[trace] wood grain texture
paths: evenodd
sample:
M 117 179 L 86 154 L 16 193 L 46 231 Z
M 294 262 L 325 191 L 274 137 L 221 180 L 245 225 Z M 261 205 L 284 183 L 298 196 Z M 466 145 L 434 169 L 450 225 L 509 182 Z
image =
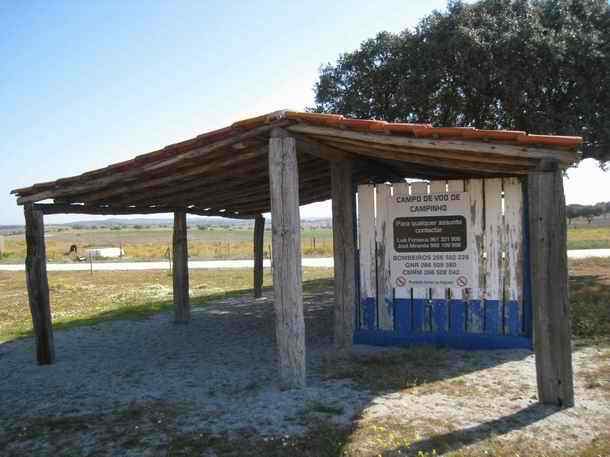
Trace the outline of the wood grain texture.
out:
M 393 286 L 391 283 L 391 255 L 392 251 L 391 242 L 391 223 L 389 211 L 390 207 L 391 190 L 391 186 L 386 184 L 380 184 L 376 186 L 376 241 L 377 263 L 377 296 L 378 324 L 380 329 L 387 330 L 394 330 L 393 302 Z
M 24 209 L 27 252 L 25 265 L 29 304 L 32 317 L 36 346 L 36 357 L 39 365 L 53 364 L 55 360 L 54 340 L 53 335 L 48 282 L 46 264 L 46 250 L 45 245 L 43 212 L 33 209 L 32 205 L 25 205 Z
M 440 287 L 436 287 L 431 289 L 430 293 L 434 304 L 435 302 L 435 307 L 439 307 L 440 300 L 444 300 L 445 302 L 448 294 L 448 289 Z M 429 189 L 430 193 L 447 193 L 447 184 L 446 180 L 436 180 L 434 181 L 430 181 L 429 185 Z M 436 331 L 440 331 L 447 330 L 446 326 L 448 319 L 445 319 L 445 329 L 438 328 L 434 325 L 442 324 L 437 319 L 433 319 L 433 329 Z M 435 316 L 439 316 L 444 312 L 441 310 L 435 310 Z M 446 303 L 444 309 L 446 312 Z
M 524 229 L 523 225 L 524 215 L 524 209 L 522 181 L 517 178 L 503 178 L 504 208 L 503 228 L 504 236 L 503 241 L 504 245 L 503 250 L 505 252 L 503 278 L 503 295 L 505 303 L 505 334 L 522 334 L 524 313 L 523 308 L 524 251 L 523 246 L 523 237 Z
M 276 319 L 276 338 L 278 346 L 280 379 L 283 386 L 288 388 L 303 387 L 306 382 L 305 349 L 305 328 L 303 312 L 300 221 L 299 208 L 298 168 L 295 139 L 290 137 L 282 129 L 274 129 L 269 144 L 269 167 L 272 225 L 272 236 L 274 303 Z
M 191 318 L 191 308 L 189 298 L 188 248 L 186 212 L 177 210 L 174 214 L 173 241 L 173 255 L 172 259 L 173 265 L 173 288 L 175 312 L 175 323 L 188 323 Z
M 264 243 L 264 238 L 265 218 L 261 215 L 257 215 L 255 221 L 253 238 L 254 253 L 253 251 L 254 265 L 253 278 L 254 298 L 259 298 L 262 296 L 263 278 Z
M 384 136 L 371 133 L 359 132 L 307 125 L 297 124 L 286 128 L 291 131 L 309 135 L 348 139 L 360 141 L 363 145 L 372 144 L 381 144 L 412 148 L 424 151 L 433 151 L 438 150 L 458 152 L 475 152 L 484 153 L 490 156 L 496 155 L 514 157 L 542 159 L 559 159 L 562 164 L 568 164 L 573 162 L 575 156 L 569 152 L 496 143 L 490 144 L 482 142 L 472 142 L 460 140 L 453 140 L 425 139 L 388 135 Z
M 567 233 L 565 211 L 565 201 L 561 171 L 534 173 L 528 177 L 528 211 L 530 242 L 530 266 L 531 270 L 534 342 L 539 402 L 566 407 L 574 405 L 574 394 L 571 343 L 571 324 L 568 295 L 567 244 Z
M 356 288 L 355 271 L 355 244 L 353 222 L 352 162 L 348 161 L 339 161 L 330 163 L 331 171 L 332 202 L 333 243 L 334 261 L 334 287 L 335 297 L 334 320 L 334 341 L 336 350 L 343 351 L 351 349 L 353 340 L 355 313 Z
M 375 185 L 360 185 L 358 188 L 358 212 L 359 234 L 359 251 L 360 273 L 360 290 L 361 302 L 368 298 L 376 299 L 376 265 L 375 242 L 375 201 Z M 361 322 L 364 322 L 364 317 L 361 317 Z
M 411 288 L 404 286 L 405 287 L 394 287 L 394 295 L 395 299 L 411 299 Z M 393 195 L 408 195 L 410 186 L 405 182 L 393 183 Z M 395 253 L 393 244 L 391 245 L 392 253 Z M 391 285 L 396 286 L 396 284 Z M 389 222 L 392 224 L 392 221 Z M 393 227 L 390 228 L 393 230 Z

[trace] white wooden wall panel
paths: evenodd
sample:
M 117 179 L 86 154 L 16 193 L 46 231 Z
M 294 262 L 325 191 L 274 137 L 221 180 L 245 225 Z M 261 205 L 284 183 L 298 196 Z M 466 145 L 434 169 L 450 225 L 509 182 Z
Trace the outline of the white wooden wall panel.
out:
M 393 305 L 393 290 L 391 282 L 391 273 L 390 269 L 391 263 L 391 231 L 392 229 L 390 220 L 389 207 L 392 189 L 390 185 L 384 184 L 376 185 L 376 205 L 377 209 L 376 216 L 377 263 L 377 303 L 379 328 L 386 330 L 394 330 Z
M 394 183 L 393 186 L 393 195 L 400 194 L 408 194 L 410 187 L 408 183 Z M 396 287 L 394 291 L 395 298 L 411 298 L 411 289 L 407 287 Z M 392 220 L 388 223 L 392 224 Z M 391 214 L 390 217 L 391 220 Z
M 503 287 L 502 281 L 503 261 L 502 254 L 504 234 L 503 229 L 502 200 L 502 178 L 495 178 L 493 179 L 486 179 L 484 183 L 485 211 L 484 246 L 486 256 L 485 269 L 485 298 L 492 300 L 500 300 Z
M 473 246 L 474 257 L 473 261 L 477 264 L 473 274 L 473 282 L 470 288 L 474 290 L 470 294 L 470 298 L 480 298 L 477 294 L 485 288 L 485 273 L 483 227 L 484 208 L 483 189 L 483 180 L 477 179 L 465 180 L 465 191 L 468 192 L 468 206 L 470 214 L 471 226 L 467 234 L 469 246 Z M 474 289 L 477 289 L 476 294 Z
M 522 186 L 519 178 L 504 178 L 504 197 L 505 207 L 504 228 L 503 227 L 504 236 L 505 268 L 503 274 L 505 296 L 507 300 L 514 300 L 521 303 L 523 298 L 522 294 L 523 288 L 523 244 L 522 240 L 524 216 L 523 211 L 523 197 Z
M 374 298 L 376 294 L 376 281 L 375 234 L 374 193 L 374 186 L 368 185 L 358 185 L 359 233 L 359 256 L 361 276 L 360 283 L 360 287 L 361 299 Z
M 413 317 L 415 327 L 421 317 L 422 331 L 430 331 L 434 320 L 434 312 L 429 302 L 432 299 L 463 299 L 467 301 L 466 322 L 467 331 L 476 333 L 484 331 L 485 311 L 485 299 L 499 301 L 498 312 L 503 313 L 503 300 L 513 300 L 523 305 L 523 197 L 521 183 L 518 178 L 490 179 L 476 179 L 405 183 L 387 184 L 358 186 L 361 289 L 361 299 L 376 297 L 379 329 L 394 330 L 393 298 L 423 300 L 426 304 L 422 315 L 420 308 Z M 408 189 L 411 195 L 453 191 L 467 191 L 468 244 L 473 247 L 475 268 L 472 283 L 465 289 L 394 288 L 390 282 L 392 246 L 392 216 L 390 212 L 390 199 L 393 193 L 406 193 Z M 501 324 L 507 315 L 499 315 L 497 320 L 498 330 L 502 331 Z M 504 191 L 504 206 L 502 195 Z

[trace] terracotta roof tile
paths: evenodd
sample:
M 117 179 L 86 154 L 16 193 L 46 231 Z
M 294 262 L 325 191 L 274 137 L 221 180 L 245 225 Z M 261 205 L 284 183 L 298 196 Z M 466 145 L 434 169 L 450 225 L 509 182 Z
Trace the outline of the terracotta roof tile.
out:
M 582 138 L 575 136 L 564 136 L 529 134 L 523 131 L 505 130 L 481 130 L 471 127 L 434 127 L 430 124 L 422 123 L 393 123 L 380 120 L 368 119 L 356 119 L 334 114 L 300 112 L 284 110 L 271 113 L 239 121 L 233 124 L 230 128 L 249 128 L 283 119 L 314 125 L 378 133 L 405 135 L 412 135 L 418 138 L 453 139 L 461 139 L 471 141 L 497 141 L 544 147 L 555 147 L 575 149 L 582 144 Z

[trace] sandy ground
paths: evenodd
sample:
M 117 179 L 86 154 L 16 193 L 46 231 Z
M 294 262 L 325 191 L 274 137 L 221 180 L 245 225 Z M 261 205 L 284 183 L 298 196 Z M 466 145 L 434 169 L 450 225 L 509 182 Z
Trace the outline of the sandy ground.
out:
M 529 439 L 564 449 L 575 448 L 610 430 L 610 398 L 605 379 L 592 380 L 590 375 L 607 353 L 597 347 L 584 347 L 574 352 L 576 379 L 576 407 L 560 411 L 537 405 L 534 357 L 529 351 L 447 351 L 449 365 L 443 366 L 437 380 L 404 390 L 374 393 L 345 380 L 326 377 L 321 367 L 331 354 L 331 294 L 321 292 L 306 297 L 306 315 L 308 358 L 308 387 L 300 390 L 280 390 L 277 384 L 272 302 L 269 296 L 253 302 L 249 297 L 228 299 L 194 310 L 192 323 L 185 325 L 172 324 L 170 315 L 160 314 L 144 320 L 106 322 L 95 326 L 55 332 L 57 364 L 40 368 L 33 362 L 33 339 L 26 339 L 0 344 L 0 421 L 14 421 L 39 416 L 75 416 L 111 413 L 137 401 L 162 401 L 182 405 L 177 427 L 184 432 L 201 431 L 208 433 L 247 432 L 265 436 L 293 435 L 305 432 L 307 424 L 300 420 L 313 405 L 331 407 L 335 412 L 326 418 L 338 424 L 354 424 L 357 430 L 373 423 L 382 426 L 420 428 L 422 435 L 455 433 L 466 443 L 494 434 L 503 439 Z M 363 360 L 409 349 L 357 347 L 356 356 Z

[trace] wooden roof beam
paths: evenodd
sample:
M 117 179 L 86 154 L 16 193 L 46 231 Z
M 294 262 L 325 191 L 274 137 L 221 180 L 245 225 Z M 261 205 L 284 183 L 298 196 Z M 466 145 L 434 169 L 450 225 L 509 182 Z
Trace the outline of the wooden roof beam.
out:
M 81 214 L 104 215 L 122 215 L 151 214 L 172 213 L 176 211 L 186 211 L 187 213 L 204 216 L 211 216 L 228 217 L 238 219 L 252 219 L 256 217 L 256 214 L 232 214 L 229 216 L 223 212 L 207 211 L 197 207 L 171 206 L 155 206 L 153 207 L 139 206 L 114 207 L 83 205 L 55 204 L 33 203 L 33 208 L 40 211 L 44 214 Z
M 453 140 L 428 139 L 360 132 L 301 124 L 294 124 L 286 127 L 290 132 L 332 138 L 339 138 L 355 140 L 371 144 L 381 144 L 397 146 L 404 148 L 431 150 L 442 150 L 469 153 L 476 152 L 511 157 L 516 157 L 540 159 L 551 158 L 557 159 L 565 166 L 569 166 L 577 156 L 575 152 L 537 148 L 498 143 L 488 143 L 471 141 Z

